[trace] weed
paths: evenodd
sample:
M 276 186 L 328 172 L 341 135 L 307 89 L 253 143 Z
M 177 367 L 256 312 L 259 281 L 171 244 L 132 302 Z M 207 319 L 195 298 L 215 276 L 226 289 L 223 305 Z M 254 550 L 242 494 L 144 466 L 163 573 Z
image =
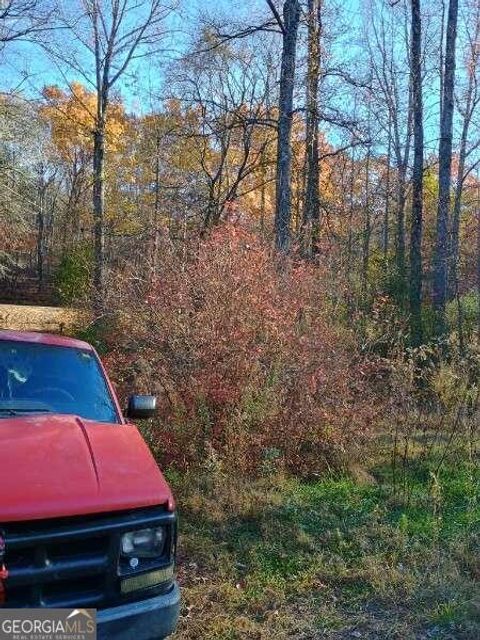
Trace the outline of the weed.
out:
M 439 476 L 432 476 L 429 464 L 418 461 L 409 473 L 408 482 L 412 488 L 408 500 L 392 499 L 391 477 L 382 466 L 370 470 L 378 483 L 361 484 L 349 477 L 329 477 L 310 483 L 273 475 L 249 482 L 224 475 L 222 485 L 211 478 L 193 480 L 177 474 L 170 477 L 180 495 L 182 560 L 180 571 L 185 603 L 177 638 L 183 640 L 198 638 L 321 638 L 449 638 L 474 640 L 479 637 L 478 600 L 478 544 L 480 511 L 471 498 L 479 477 L 467 462 L 458 467 L 445 466 Z

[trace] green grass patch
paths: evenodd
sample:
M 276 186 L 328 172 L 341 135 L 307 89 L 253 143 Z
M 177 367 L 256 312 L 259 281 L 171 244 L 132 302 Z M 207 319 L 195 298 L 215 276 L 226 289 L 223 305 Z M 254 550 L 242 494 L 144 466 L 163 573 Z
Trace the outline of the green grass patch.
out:
M 243 638 L 296 637 L 347 638 L 356 628 L 366 638 L 410 638 L 424 637 L 479 639 L 480 509 L 477 499 L 480 477 L 477 467 L 465 462 L 444 468 L 434 477 L 431 464 L 418 463 L 405 472 L 395 492 L 387 469 L 373 469 L 379 483 L 361 484 L 348 477 L 327 477 L 309 485 L 292 479 L 272 478 L 246 483 L 226 477 L 201 481 L 176 475 L 171 477 L 180 496 L 181 530 L 181 558 L 180 577 L 184 587 L 185 608 L 178 638 Z

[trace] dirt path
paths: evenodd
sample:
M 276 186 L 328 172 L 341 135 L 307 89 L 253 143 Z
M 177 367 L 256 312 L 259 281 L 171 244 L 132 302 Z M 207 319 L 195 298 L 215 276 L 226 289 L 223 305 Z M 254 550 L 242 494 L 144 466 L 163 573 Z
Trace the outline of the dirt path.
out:
M 49 307 L 20 305 L 0 304 L 0 329 L 23 330 L 40 331 L 58 333 L 66 332 L 76 325 L 82 324 L 82 312 L 68 308 Z

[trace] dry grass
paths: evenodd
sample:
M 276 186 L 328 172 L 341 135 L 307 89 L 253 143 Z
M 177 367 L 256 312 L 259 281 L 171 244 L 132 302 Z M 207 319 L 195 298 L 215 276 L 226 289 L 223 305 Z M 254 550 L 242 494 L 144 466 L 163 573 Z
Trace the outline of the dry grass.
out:
M 478 640 L 480 636 L 480 602 L 479 575 L 480 509 L 476 501 L 480 480 L 479 471 L 467 462 L 445 470 L 441 478 L 442 498 L 432 494 L 428 467 L 412 469 L 410 482 L 415 488 L 405 503 L 401 495 L 393 498 L 387 468 L 372 468 L 369 482 L 348 478 L 327 478 L 311 484 L 275 477 L 248 482 L 233 478 L 217 470 L 202 477 L 170 475 L 180 502 L 180 576 L 184 601 L 180 626 L 174 640 L 226 640 L 243 639 L 344 640 L 354 638 L 374 640 Z
M 81 312 L 75 309 L 65 308 L 18 305 L 0 304 L 0 329 L 21 330 L 37 331 L 57 333 L 71 332 L 75 327 L 85 325 L 87 320 L 85 312 Z

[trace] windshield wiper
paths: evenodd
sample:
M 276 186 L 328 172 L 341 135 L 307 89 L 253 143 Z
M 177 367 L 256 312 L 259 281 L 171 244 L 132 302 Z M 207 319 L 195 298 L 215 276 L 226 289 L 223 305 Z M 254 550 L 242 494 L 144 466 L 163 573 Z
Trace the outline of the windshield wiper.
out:
M 17 415 L 15 411 L 11 409 L 1 408 L 0 409 L 0 413 L 4 413 L 8 415 Z
M 12 416 L 16 416 L 21 415 L 27 413 L 50 413 L 52 410 L 45 408 L 4 408 L 0 407 L 0 414 L 6 414 Z

